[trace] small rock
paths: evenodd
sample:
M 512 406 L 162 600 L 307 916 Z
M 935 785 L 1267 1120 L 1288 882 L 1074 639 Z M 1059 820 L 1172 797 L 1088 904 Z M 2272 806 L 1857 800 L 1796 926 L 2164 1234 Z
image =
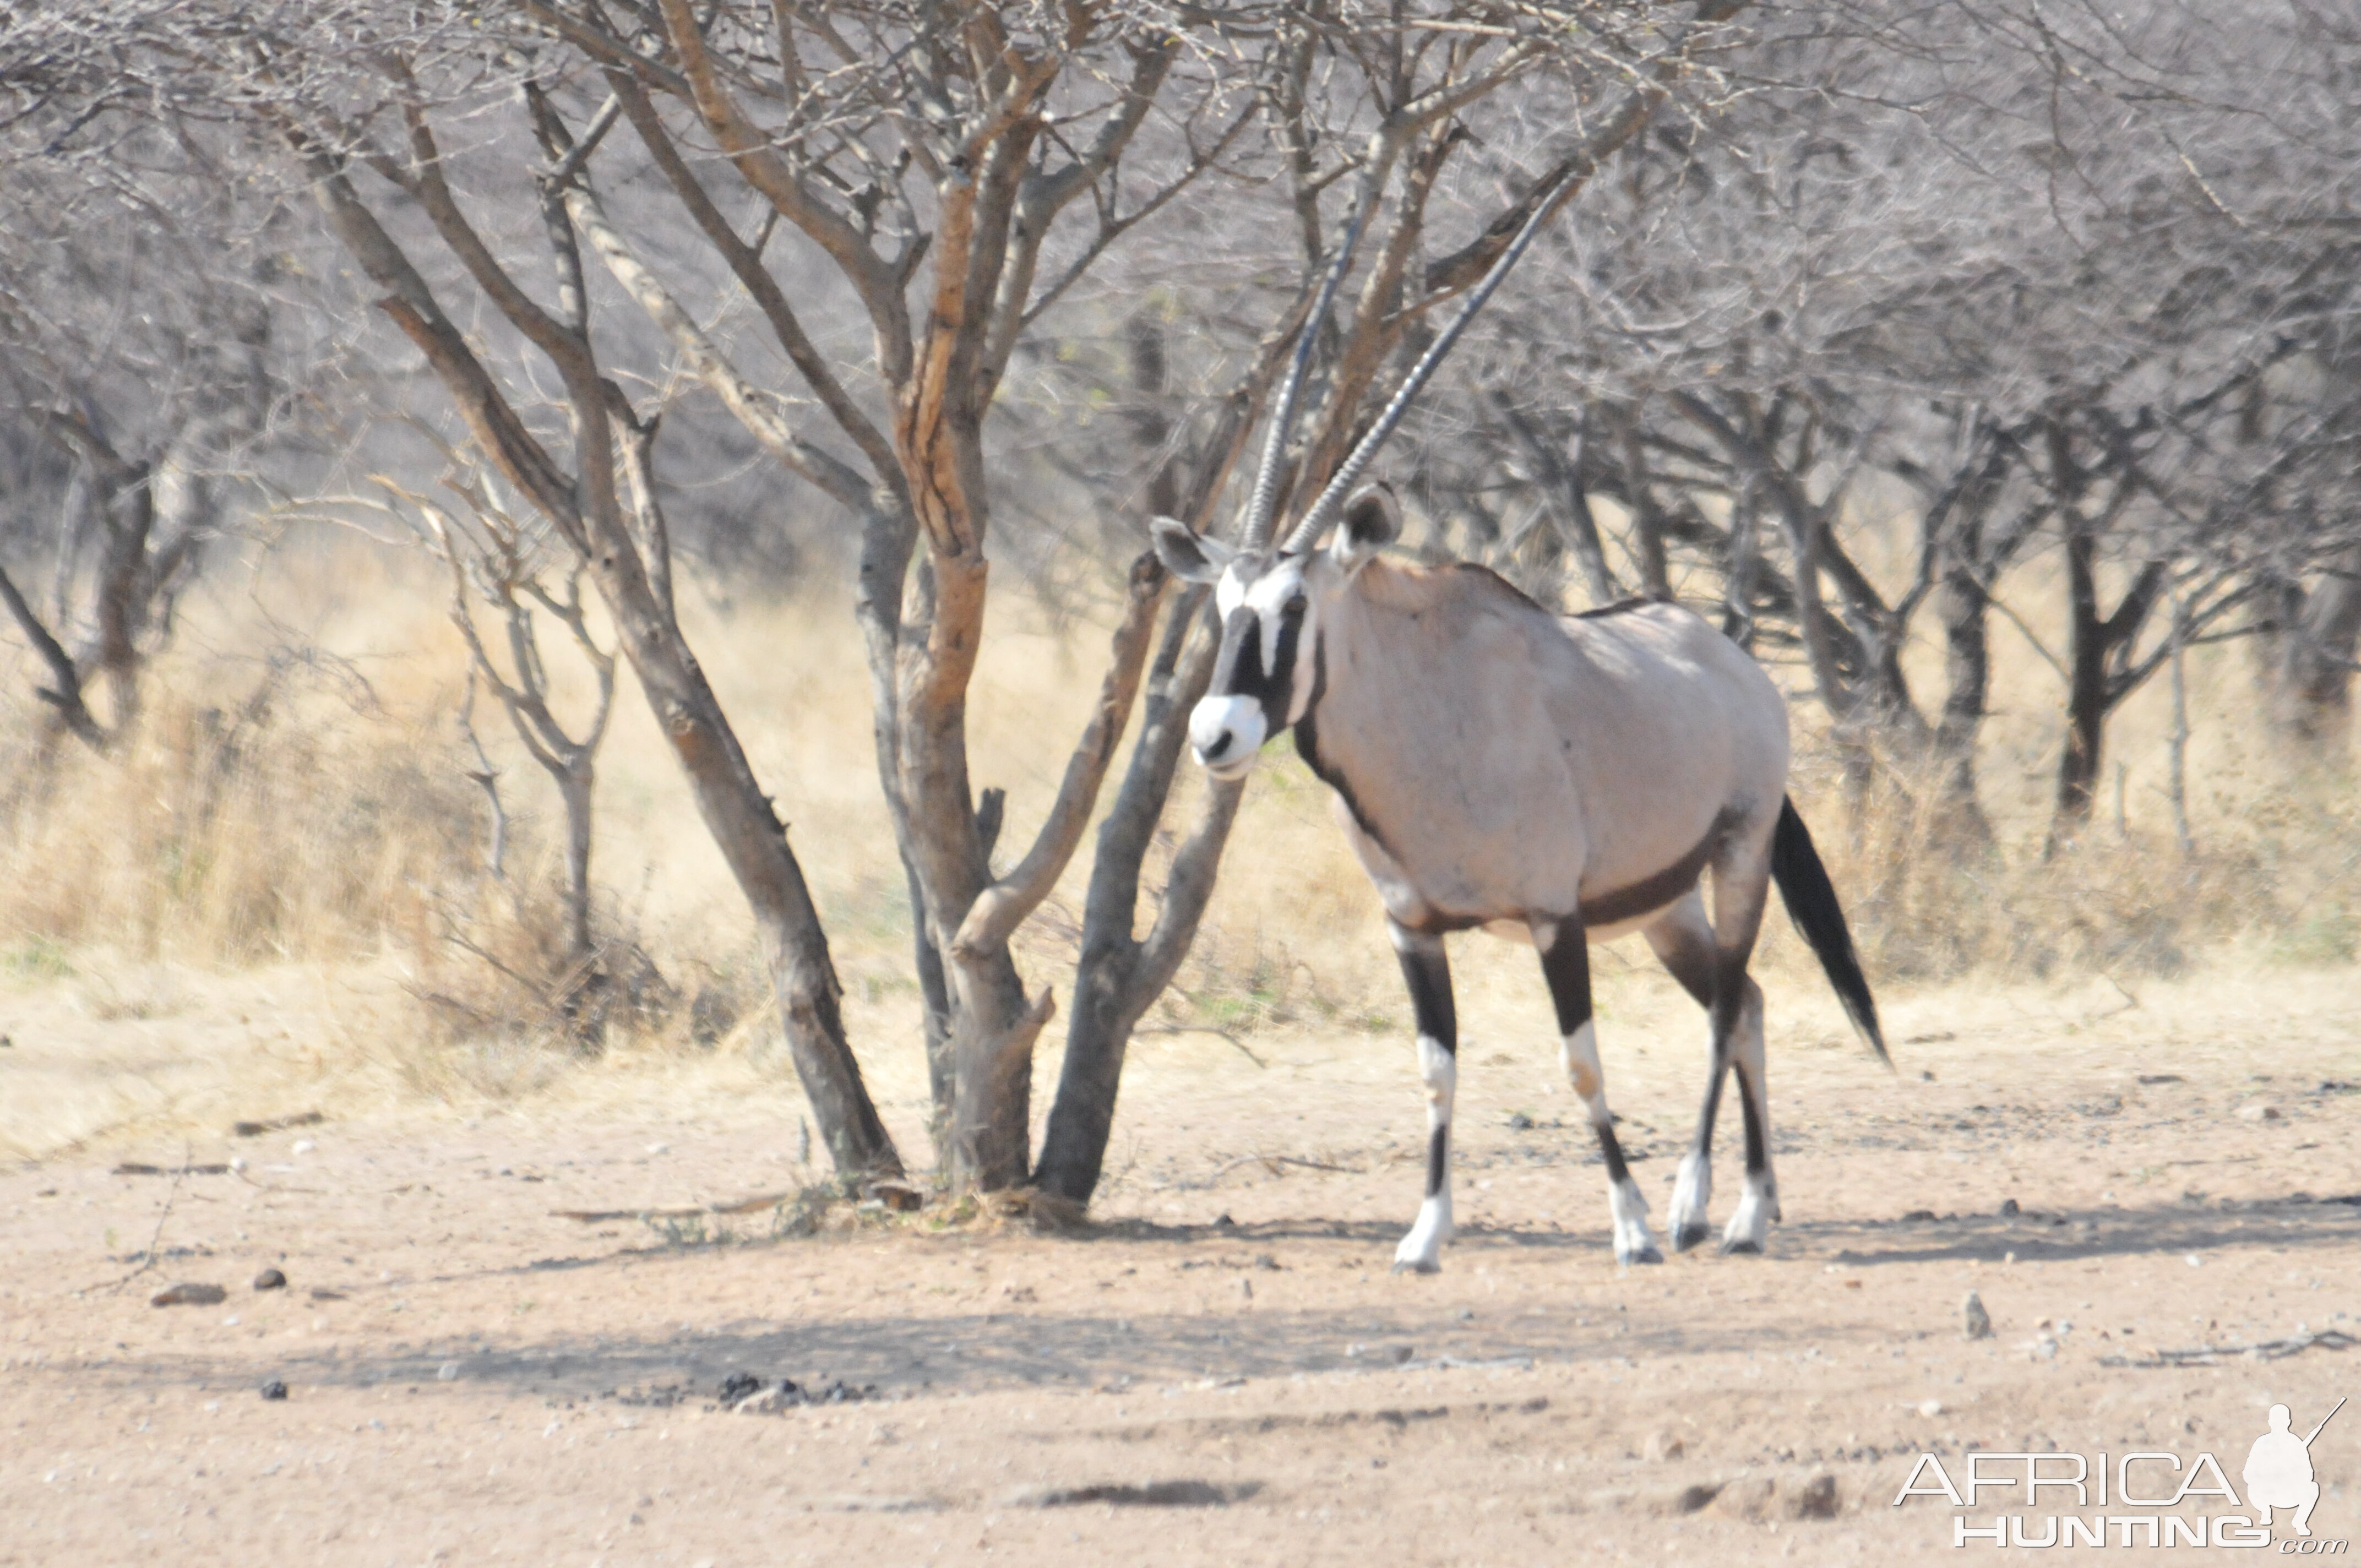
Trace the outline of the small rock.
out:
M 761 1377 L 746 1372 L 738 1372 L 730 1375 L 722 1381 L 718 1391 L 718 1398 L 724 1406 L 733 1406 L 761 1392 L 765 1385 Z
M 288 1282 L 282 1271 L 275 1267 L 263 1269 L 253 1280 L 253 1288 L 258 1291 L 267 1291 L 285 1288 Z
M 1987 1310 L 1977 1293 L 1971 1290 L 1965 1296 L 1960 1307 L 1962 1336 L 1972 1341 L 1991 1337 L 1993 1332 L 1992 1323 Z
M 2047 1333 L 2037 1337 L 2030 1345 L 2029 1352 L 2031 1358 L 2038 1360 L 2052 1360 L 2057 1356 L 2059 1347 L 2058 1340 Z
M 261 1398 L 267 1401 L 284 1401 L 288 1397 L 288 1387 L 283 1380 L 274 1378 L 263 1383 L 258 1391 Z
M 346 1293 L 332 1289 L 314 1287 L 309 1291 L 310 1299 L 314 1301 L 341 1301 L 348 1299 Z
M 1916 1408 L 1918 1414 L 1925 1418 L 1932 1419 L 1940 1415 L 1944 1408 L 1938 1399 L 1929 1398 L 1919 1402 Z
M 1685 1441 L 1678 1436 L 1663 1431 L 1650 1432 L 1643 1443 L 1643 1457 L 1652 1462 L 1660 1463 L 1680 1458 L 1686 1453 Z
M 438 1381 L 452 1382 L 458 1378 L 460 1372 L 459 1365 L 455 1362 L 447 1362 L 441 1365 L 437 1374 Z
M 1998 1211 L 2001 1217 L 2014 1217 L 2022 1212 L 2017 1200 L 2012 1198 L 2004 1201 Z
M 1775 1484 L 1770 1477 L 1750 1477 L 1732 1481 L 1721 1486 L 1711 1501 L 1708 1511 L 1719 1516 L 1748 1520 L 1760 1520 L 1771 1515 L 1776 1490 Z
M 1527 1113 L 1520 1112 L 1510 1113 L 1507 1120 L 1507 1126 L 1512 1130 L 1531 1130 L 1534 1124 L 1533 1119 Z
M 291 1148 L 291 1153 L 300 1156 L 313 1152 L 317 1148 L 316 1141 L 307 1138 L 296 1140 Z
M 1823 1471 L 1810 1477 L 1800 1487 L 1782 1492 L 1780 1512 L 1786 1518 L 1798 1520 L 1829 1519 L 1836 1517 L 1839 1509 L 1838 1489 L 1834 1476 Z
M 1452 1315 L 1455 1320 L 1464 1321 L 1472 1321 L 1475 1315 L 1471 1309 L 1463 1308 L 1455 1310 Z
M 2263 1102 L 2242 1106 L 2236 1113 L 2240 1120 L 2255 1124 L 2282 1119 L 2282 1113 L 2274 1105 Z
M 1691 1484 L 1661 1502 L 1653 1512 L 1677 1517 L 1697 1513 L 1711 1503 L 1721 1489 L 1718 1484 Z
M 182 1305 L 211 1305 L 222 1303 L 226 1298 L 225 1288 L 216 1285 L 198 1283 L 181 1283 L 170 1287 L 151 1298 L 151 1305 L 157 1307 Z
M 1937 1221 L 1936 1212 L 1929 1209 L 1916 1209 L 1903 1215 L 1903 1223 L 1931 1223 Z
M 1254 1294 L 1250 1279 L 1241 1277 L 1237 1281 L 1242 1297 L 1247 1299 L 1251 1299 Z

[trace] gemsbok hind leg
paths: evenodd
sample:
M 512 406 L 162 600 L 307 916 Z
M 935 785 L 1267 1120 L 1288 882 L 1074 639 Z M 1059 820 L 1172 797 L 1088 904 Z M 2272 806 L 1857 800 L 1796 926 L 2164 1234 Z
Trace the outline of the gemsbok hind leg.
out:
M 1668 1221 L 1675 1250 L 1684 1253 L 1702 1244 L 1709 1234 L 1708 1213 L 1711 1193 L 1711 1149 L 1719 1100 L 1730 1063 L 1730 1042 L 1714 1028 L 1708 1041 L 1708 1074 L 1693 1143 L 1679 1167 Z M 1717 957 L 1714 931 L 1699 893 L 1694 889 L 1642 929 L 1644 937 L 1664 966 L 1710 1016 L 1713 1007 Z
M 1647 1224 L 1647 1201 L 1629 1172 L 1609 1110 L 1593 1017 L 1587 933 L 1577 916 L 1561 921 L 1534 921 L 1532 930 L 1552 995 L 1562 1041 L 1562 1060 L 1575 1091 L 1582 1098 L 1598 1137 L 1609 1184 L 1609 1201 L 1616 1259 L 1620 1265 L 1661 1264 L 1664 1260 Z
M 1745 1189 L 1740 1203 L 1725 1229 L 1720 1250 L 1724 1255 L 1763 1253 L 1771 1224 L 1781 1217 L 1771 1162 L 1762 991 L 1746 972 L 1766 904 L 1771 882 L 1767 834 L 1763 842 L 1726 850 L 1713 868 L 1714 976 L 1712 1025 L 1717 1062 L 1726 1061 L 1736 1072 L 1745 1135 Z
M 1427 1102 L 1428 1143 L 1424 1196 L 1414 1225 L 1397 1246 L 1395 1271 L 1438 1272 L 1441 1250 L 1454 1232 L 1450 1177 L 1450 1129 L 1455 1088 L 1455 1014 L 1449 970 L 1442 937 L 1415 932 L 1389 921 L 1389 932 L 1397 951 L 1413 1006 L 1419 1064 Z

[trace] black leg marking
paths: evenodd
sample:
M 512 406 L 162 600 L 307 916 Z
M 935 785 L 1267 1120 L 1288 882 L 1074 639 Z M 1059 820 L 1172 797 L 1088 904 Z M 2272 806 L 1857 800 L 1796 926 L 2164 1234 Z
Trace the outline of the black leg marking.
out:
M 1557 923 L 1552 943 L 1542 955 L 1543 969 L 1551 992 L 1561 1037 L 1570 1036 L 1593 1017 L 1587 936 L 1582 922 L 1572 918 Z
M 1439 1266 L 1439 1250 L 1451 1233 L 1450 1125 L 1455 1086 L 1456 1019 L 1447 959 L 1441 938 L 1412 933 L 1396 926 L 1391 933 L 1412 1004 L 1418 1036 L 1419 1063 L 1428 1102 L 1429 1141 L 1425 1190 L 1418 1221 L 1397 1249 L 1396 1271 L 1434 1272 Z
M 1632 1181 L 1609 1113 L 1597 1048 L 1586 930 L 1580 918 L 1570 917 L 1558 922 L 1541 957 L 1563 1042 L 1565 1062 L 1574 1091 L 1584 1099 L 1598 1138 L 1609 1181 L 1618 1262 L 1626 1264 L 1661 1263 L 1664 1256 L 1646 1234 L 1644 1200 Z
M 1411 1000 L 1416 1030 L 1421 1036 L 1434 1039 L 1447 1052 L 1455 1052 L 1456 1034 L 1455 1002 L 1447 963 L 1439 938 L 1411 938 L 1409 945 L 1397 941 L 1399 959 Z

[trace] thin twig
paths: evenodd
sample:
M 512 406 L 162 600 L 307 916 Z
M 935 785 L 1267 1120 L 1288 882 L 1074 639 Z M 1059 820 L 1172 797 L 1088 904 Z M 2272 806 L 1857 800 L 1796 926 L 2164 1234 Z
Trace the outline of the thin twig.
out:
M 1267 1069 L 1268 1064 L 1256 1054 L 1235 1036 L 1222 1029 L 1202 1025 L 1176 1025 L 1144 1027 L 1135 1030 L 1135 1035 L 1159 1035 L 1201 1034 L 1211 1035 L 1222 1038 L 1245 1055 L 1259 1068 Z
M 154 1266 L 158 1260 L 160 1237 L 175 1204 L 178 1193 L 191 1162 L 191 1147 L 185 1144 L 181 1167 L 174 1169 L 172 1182 L 140 1264 L 128 1273 L 104 1288 L 110 1295 L 119 1293 L 122 1288 Z

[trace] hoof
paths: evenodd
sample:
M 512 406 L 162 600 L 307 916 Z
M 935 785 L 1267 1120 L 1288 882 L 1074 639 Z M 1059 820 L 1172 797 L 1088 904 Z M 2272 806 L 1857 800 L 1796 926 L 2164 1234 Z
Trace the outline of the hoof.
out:
M 1664 1254 L 1653 1245 L 1630 1254 L 1619 1254 L 1617 1260 L 1620 1266 L 1650 1265 L 1660 1265 L 1664 1262 Z
M 1718 1250 L 1720 1255 L 1761 1255 L 1764 1253 L 1762 1244 L 1753 1241 L 1741 1239 L 1724 1242 Z
M 1685 1253 L 1703 1244 L 1708 1238 L 1709 1231 L 1706 1224 L 1700 1223 L 1682 1224 L 1675 1228 L 1673 1240 L 1675 1252 Z
M 1395 1262 L 1390 1272 L 1396 1274 L 1433 1275 L 1440 1272 L 1439 1262 L 1428 1260 L 1405 1259 Z

